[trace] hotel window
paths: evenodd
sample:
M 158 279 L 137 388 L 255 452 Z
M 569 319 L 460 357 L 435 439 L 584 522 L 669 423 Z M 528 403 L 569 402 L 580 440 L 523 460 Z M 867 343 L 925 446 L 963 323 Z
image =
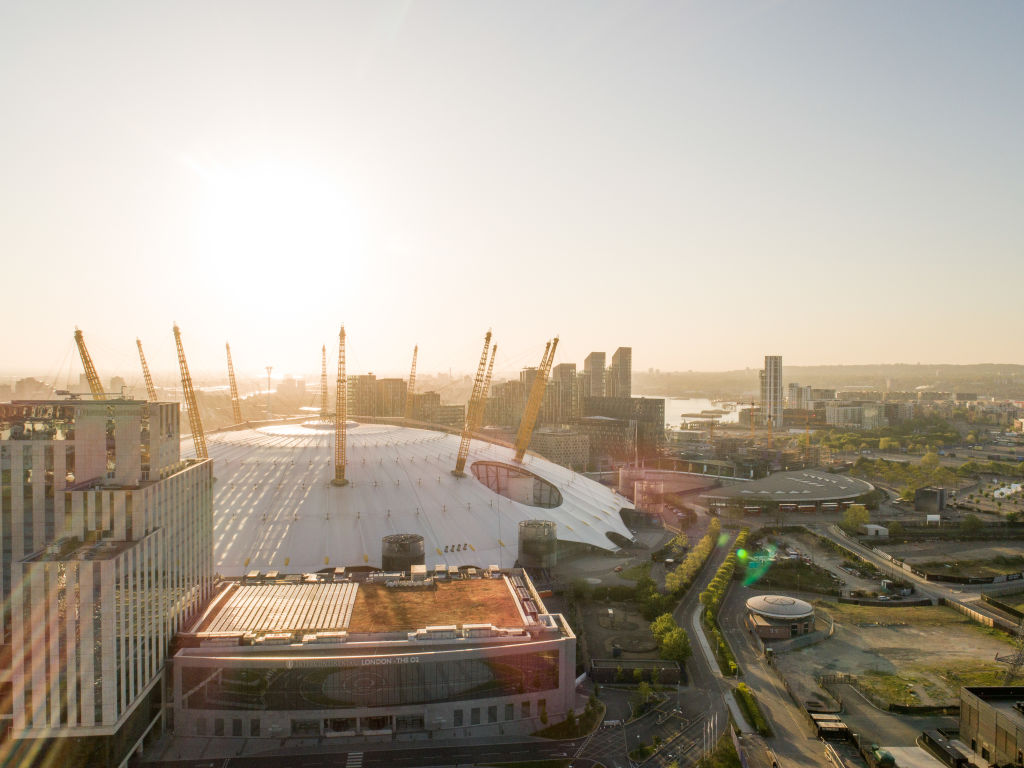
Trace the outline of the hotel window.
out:
M 453 723 L 454 727 L 459 727 L 463 725 L 463 710 L 459 709 L 455 709 L 453 715 Z
M 498 718 L 497 708 L 496 704 L 488 707 L 488 723 L 493 723 L 497 722 Z
M 480 708 L 471 708 L 471 725 L 478 725 L 480 722 Z
M 531 717 L 531 705 L 530 701 L 523 701 L 521 704 L 521 718 L 527 718 Z
M 514 703 L 507 703 L 505 706 L 505 715 L 504 719 L 507 721 L 514 719 Z

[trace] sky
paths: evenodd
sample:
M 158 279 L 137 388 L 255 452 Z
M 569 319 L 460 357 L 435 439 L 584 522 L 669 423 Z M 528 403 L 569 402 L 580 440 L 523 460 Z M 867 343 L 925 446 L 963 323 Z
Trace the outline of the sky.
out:
M 621 2 L 187 2 L 0 2 L 0 328 L 0 371 L 80 372 L 71 336 L 81 326 L 101 375 L 138 375 L 135 338 L 142 338 L 152 369 L 174 371 L 173 322 L 179 325 L 194 374 L 223 372 L 226 340 L 242 372 L 317 373 L 324 343 L 334 366 L 339 324 L 347 326 L 349 373 L 407 374 L 413 344 L 420 345 L 420 371 L 473 371 L 488 327 L 499 346 L 498 371 L 537 364 L 547 338 L 560 335 L 557 362 L 582 362 L 588 352 L 632 345 L 634 369 L 717 370 L 758 367 L 765 354 L 783 354 L 786 364 L 1017 362 L 1024 218 L 1024 3 L 943 1 Z

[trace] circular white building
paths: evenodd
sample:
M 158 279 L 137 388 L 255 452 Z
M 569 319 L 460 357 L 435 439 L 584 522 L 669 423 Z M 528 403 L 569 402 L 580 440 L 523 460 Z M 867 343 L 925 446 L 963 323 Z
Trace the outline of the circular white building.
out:
M 809 603 L 800 599 L 782 595 L 758 595 L 747 599 L 748 621 L 751 628 L 761 639 L 785 639 L 814 631 L 814 607 Z
M 310 422 L 225 430 L 207 435 L 208 453 L 214 464 L 215 557 L 218 574 L 237 577 L 251 571 L 311 572 L 330 567 L 381 566 L 383 538 L 403 534 L 422 535 L 425 565 L 432 570 L 438 565 L 510 568 L 517 561 L 519 523 L 526 520 L 554 521 L 558 539 L 615 551 L 614 537 L 632 538 L 619 512 L 634 505 L 611 489 L 537 456 L 528 454 L 521 465 L 513 462 L 514 449 L 478 440 L 472 441 L 464 478 L 452 476 L 460 441 L 459 435 L 389 425 L 348 423 L 346 476 L 350 483 L 343 487 L 333 486 L 333 423 Z M 182 444 L 183 458 L 193 455 L 191 439 Z

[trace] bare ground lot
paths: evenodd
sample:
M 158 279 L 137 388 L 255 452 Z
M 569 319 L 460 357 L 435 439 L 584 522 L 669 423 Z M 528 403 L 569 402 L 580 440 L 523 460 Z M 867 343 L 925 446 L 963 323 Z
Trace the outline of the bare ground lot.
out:
M 779 655 L 777 663 L 782 673 L 798 682 L 803 690 L 816 690 L 815 676 L 839 673 L 857 674 L 864 687 L 880 698 L 893 703 L 916 705 L 944 705 L 957 703 L 960 685 L 998 684 L 1006 668 L 994 661 L 995 655 L 1011 653 L 1012 645 L 1004 634 L 977 625 L 953 609 L 939 606 L 883 608 L 849 605 L 820 601 L 815 605 L 833 617 L 836 623 L 835 636 L 816 645 Z
M 879 548 L 896 558 L 904 561 L 923 571 L 935 573 L 945 573 L 949 575 L 983 577 L 1024 571 L 1024 555 L 1019 542 L 986 541 L 932 541 L 928 542 L 911 542 L 900 544 L 883 544 Z

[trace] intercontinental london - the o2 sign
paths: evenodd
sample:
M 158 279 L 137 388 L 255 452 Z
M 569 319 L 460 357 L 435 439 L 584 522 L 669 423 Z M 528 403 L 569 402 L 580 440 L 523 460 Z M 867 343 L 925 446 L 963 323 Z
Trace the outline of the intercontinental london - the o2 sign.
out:
M 380 666 L 414 664 L 420 663 L 420 656 L 393 656 L 358 658 L 351 659 L 343 658 L 304 660 L 289 659 L 286 663 L 286 669 L 301 668 L 344 668 L 370 666 Z

